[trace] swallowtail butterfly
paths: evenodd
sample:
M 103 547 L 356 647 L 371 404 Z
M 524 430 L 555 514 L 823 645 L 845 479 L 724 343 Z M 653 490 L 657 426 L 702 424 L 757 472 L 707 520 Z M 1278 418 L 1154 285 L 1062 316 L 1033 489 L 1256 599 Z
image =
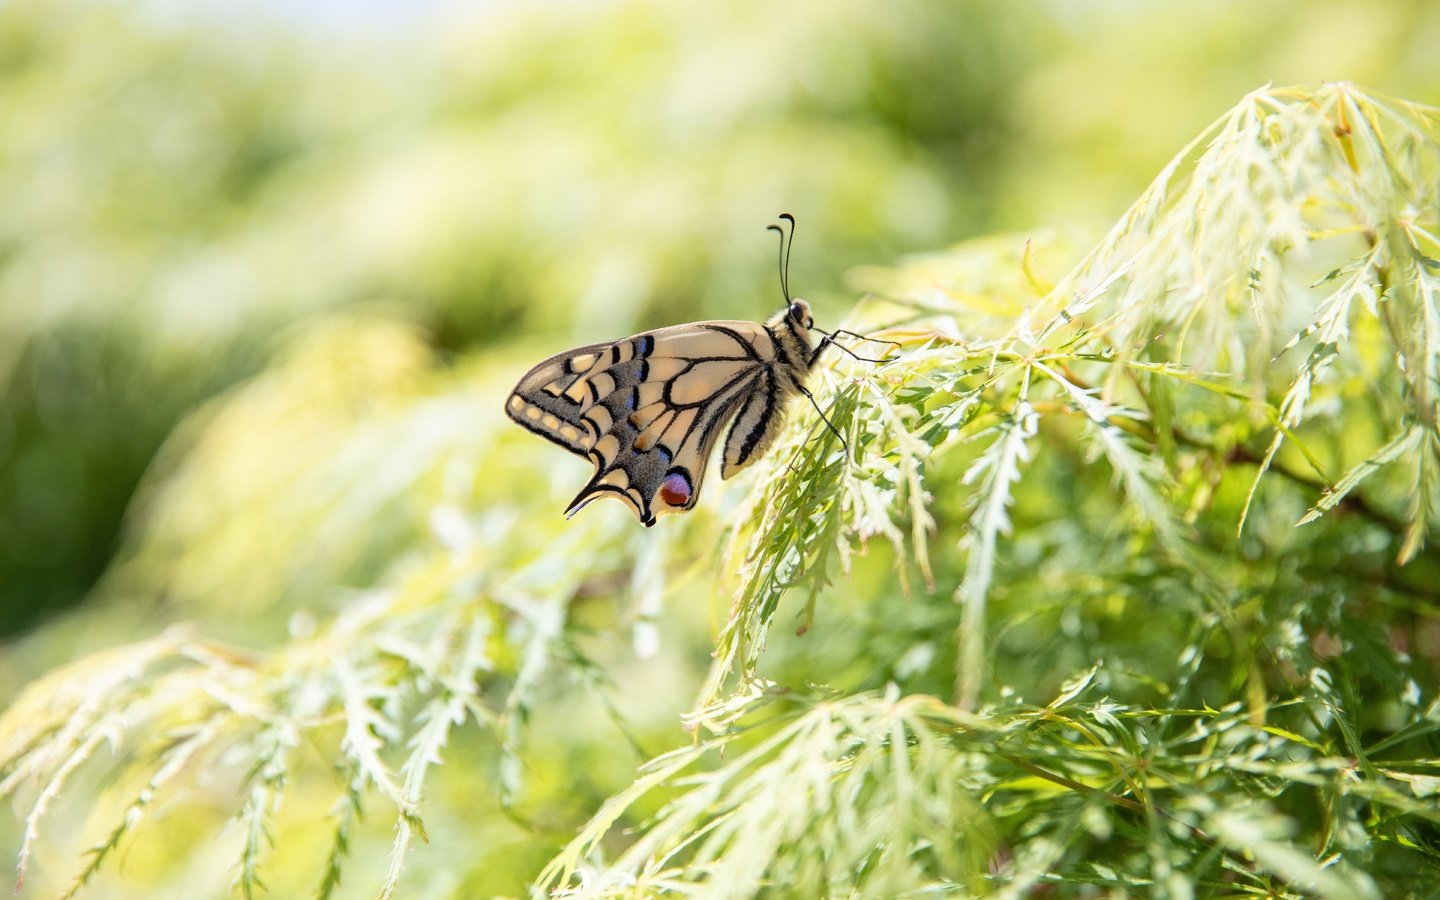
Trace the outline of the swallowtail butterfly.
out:
M 613 497 L 625 503 L 648 528 L 661 516 L 690 510 L 697 501 L 711 454 L 724 431 L 720 475 L 726 480 L 764 455 L 778 433 L 788 401 L 805 390 L 806 376 L 835 335 L 829 333 L 814 347 L 809 332 L 816 330 L 808 303 L 790 297 L 787 277 L 789 245 L 793 240 L 794 218 L 786 214 L 780 217 L 791 224 L 790 239 L 781 231 L 781 283 L 788 304 L 763 324 L 746 321 L 706 321 L 651 330 L 613 342 L 592 344 L 565 351 L 539 363 L 521 378 L 505 403 L 506 413 L 519 425 L 594 463 L 594 475 L 566 509 L 567 518 L 598 497 Z

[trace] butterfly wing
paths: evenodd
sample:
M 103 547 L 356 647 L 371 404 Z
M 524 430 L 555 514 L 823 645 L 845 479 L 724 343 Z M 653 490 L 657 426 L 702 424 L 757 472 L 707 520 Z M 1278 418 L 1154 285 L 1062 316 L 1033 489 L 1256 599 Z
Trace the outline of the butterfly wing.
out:
M 593 401 L 587 375 L 603 357 L 609 357 L 615 345 L 606 343 L 575 348 L 547 359 L 536 365 L 519 381 L 507 400 L 506 411 L 511 419 L 528 430 L 555 443 L 580 456 L 587 456 L 593 444 L 585 415 Z M 617 365 L 616 376 L 625 372 Z
M 725 480 L 747 467 L 765 453 L 777 434 L 783 417 L 783 402 L 790 394 L 787 378 L 771 369 L 767 369 L 758 376 L 756 384 L 743 401 L 726 436 L 722 458 L 721 475 Z
M 748 322 L 703 322 L 643 333 L 620 341 L 577 348 L 541 362 L 522 378 L 505 405 L 508 415 L 520 425 L 593 462 L 596 473 L 567 509 L 569 516 L 599 496 L 614 496 L 630 507 L 645 526 L 653 525 L 659 515 L 689 510 L 698 498 L 708 459 L 723 428 L 744 408 L 773 393 L 776 344 L 765 326 Z

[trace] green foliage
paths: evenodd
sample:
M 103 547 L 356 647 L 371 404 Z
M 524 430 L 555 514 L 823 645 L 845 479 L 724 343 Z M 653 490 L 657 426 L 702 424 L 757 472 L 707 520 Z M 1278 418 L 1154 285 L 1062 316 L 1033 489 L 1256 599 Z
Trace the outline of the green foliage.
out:
M 864 297 L 843 325 L 899 344 L 857 343 L 828 355 L 812 386 L 836 434 L 801 407 L 722 526 L 704 510 L 647 533 L 613 504 L 561 521 L 574 474 L 505 421 L 498 402 L 529 354 L 441 365 L 409 324 L 336 317 L 291 338 L 273 366 L 195 414 L 173 439 L 140 496 L 136 536 L 105 584 L 110 615 L 156 593 L 182 600 L 199 623 L 81 659 L 32 684 L 0 720 L 0 790 L 20 804 L 22 878 L 51 841 L 93 845 L 69 886 L 72 894 L 113 867 L 116 853 L 171 839 L 171 857 L 142 868 L 138 890 L 160 893 L 179 867 L 193 892 L 324 896 L 552 891 L 574 896 L 991 893 L 1019 896 L 1047 885 L 1156 895 L 1405 896 L 1440 880 L 1436 813 L 1440 580 L 1440 290 L 1440 111 L 1343 85 L 1254 91 L 1185 148 L 1098 243 L 1056 235 L 990 238 L 853 276 Z M 715 546 L 735 600 L 712 641 L 700 628 L 668 637 L 671 653 L 654 657 L 660 605 L 703 594 L 696 574 L 715 571 Z M 84 833 L 60 840 L 49 823 L 80 802 L 94 809 Z M 287 627 L 235 625 L 234 609 L 286 611 Z M 693 741 L 679 741 L 669 712 L 691 700 Z M 642 662 L 606 660 L 628 626 Z M 804 636 L 772 627 L 788 604 Z M 707 678 L 683 667 L 715 650 Z M 706 508 L 732 500 L 715 484 Z
M 722 638 L 697 721 L 721 735 L 689 753 L 659 758 L 621 802 L 664 788 L 680 792 L 608 863 L 598 842 L 623 809 L 608 806 L 541 881 L 589 895 L 644 895 L 688 885 L 740 896 L 772 883 L 803 893 L 973 891 L 980 876 L 1007 893 L 1049 880 L 1179 896 L 1224 889 L 1299 895 L 1394 896 L 1440 877 L 1434 837 L 1437 648 L 1430 640 L 1438 557 L 1422 547 L 1439 531 L 1436 324 L 1440 112 L 1338 85 L 1317 92 L 1267 89 L 1252 94 L 1181 152 L 1108 235 L 1052 288 L 1037 264 L 1053 254 L 1043 243 L 1014 246 L 1009 283 L 973 280 L 998 253 L 994 242 L 861 277 L 881 297 L 860 319 L 913 348 L 877 368 L 849 362 L 827 377 L 831 416 L 857 449 L 854 461 L 801 421 L 740 512 L 742 598 Z M 790 588 L 817 590 L 866 538 L 881 533 L 923 567 L 930 515 L 965 556 L 936 556 L 958 606 L 954 708 L 928 696 L 793 696 L 804 675 L 760 676 L 761 651 L 780 598 Z M 941 858 L 924 823 L 940 797 L 935 781 L 964 785 L 978 813 L 949 808 L 948 850 L 964 854 L 974 842 L 953 823 L 978 821 L 987 866 Z M 753 729 L 777 735 L 707 773 L 682 777 L 691 764 Z M 899 666 L 856 686 L 936 689 Z M 928 624 L 900 658 L 933 658 L 940 628 Z M 916 508 L 922 459 L 926 489 L 954 497 Z M 759 701 L 784 697 L 802 710 L 766 716 Z M 1065 659 L 1087 671 L 1065 686 L 1052 681 Z M 888 611 L 870 628 L 893 632 L 904 613 Z M 1041 708 L 1019 698 L 1060 692 Z

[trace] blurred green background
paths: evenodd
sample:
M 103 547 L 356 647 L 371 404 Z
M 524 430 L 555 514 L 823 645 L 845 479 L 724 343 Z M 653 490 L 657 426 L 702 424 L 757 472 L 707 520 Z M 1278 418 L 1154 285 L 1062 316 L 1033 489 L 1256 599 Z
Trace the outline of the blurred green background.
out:
M 512 557 L 572 553 L 591 566 L 566 628 L 602 635 L 583 649 L 612 678 L 646 688 L 620 697 L 625 735 L 567 690 L 533 715 L 528 799 L 548 840 L 536 840 L 497 809 L 493 773 L 506 763 L 490 737 L 455 743 L 425 816 L 433 839 L 414 889 L 421 895 L 499 885 L 517 894 L 577 823 L 633 778 L 635 762 L 684 740 L 675 718 L 692 699 L 725 603 L 661 607 L 644 593 L 645 567 L 695 559 L 692 569 L 665 572 L 683 587 L 712 583 L 714 512 L 725 502 L 712 478 L 697 529 L 639 529 L 620 510 L 590 510 L 559 532 L 558 511 L 587 475 L 586 466 L 517 432 L 497 439 L 472 422 L 496 411 L 517 375 L 542 356 L 569 346 L 697 318 L 763 318 L 780 305 L 773 241 L 763 228 L 782 210 L 800 220 L 790 284 L 816 305 L 817 320 L 838 317 L 855 302 L 854 270 L 984 235 L 1107 228 L 1171 156 L 1248 91 L 1265 84 L 1352 80 L 1380 91 L 1440 104 L 1440 7 L 1428 2 L 948 2 L 947 0 L 699 4 L 647 0 L 591 3 L 12 2 L 0 6 L 0 697 L 85 651 L 157 633 L 163 624 L 198 619 L 205 633 L 242 646 L 309 637 L 338 610 L 359 608 L 383 575 L 410 588 L 424 534 L 432 545 L 511 541 Z M 185 877 L 234 865 L 227 849 L 195 841 L 228 800 L 176 805 L 124 863 L 143 896 L 186 896 Z M 313 824 L 333 798 L 324 777 L 296 780 L 276 850 L 277 897 L 312 885 L 328 836 Z M 68 825 L 112 818 L 132 787 L 99 776 L 70 785 L 66 844 L 41 862 L 66 878 L 83 841 Z M 845 643 L 876 611 L 834 597 L 830 643 L 776 636 L 796 672 Z M 929 667 L 905 653 L 913 635 L 950 620 L 949 599 L 915 604 L 880 625 L 892 632 L 895 673 Z M 667 653 L 634 653 L 614 633 L 646 616 L 664 617 Z M 863 560 L 853 574 L 854 594 L 877 595 L 889 585 L 886 558 Z M 384 866 L 383 854 L 356 853 L 348 885 L 364 893 Z M 635 586 L 637 612 L 584 602 Z M 870 680 L 869 659 L 835 675 L 837 687 Z M 517 494 L 545 525 L 530 529 L 515 516 Z M 370 821 L 370 846 L 387 846 L 390 821 Z M 1058 278 L 1069 259 L 1045 259 L 1044 274 Z M 188 838 L 182 863 L 160 858 Z M 536 468 L 554 468 L 553 483 L 534 483 Z M 466 867 L 446 867 L 446 855 L 465 854 Z
M 0 502 L 0 631 L 13 636 L 82 601 L 121 547 L 126 512 L 145 467 L 187 411 L 265 366 L 292 335 L 326 316 L 364 314 L 414 323 L 440 355 L 489 358 L 490 347 L 549 352 L 563 345 L 699 317 L 762 317 L 779 303 L 766 225 L 782 209 L 801 221 L 791 283 L 825 312 L 840 308 L 846 269 L 992 232 L 1064 224 L 1104 226 L 1184 141 L 1251 87 L 1344 78 L 1421 101 L 1440 101 L 1440 11 L 1430 2 L 1141 3 L 856 2 L 683 5 L 658 2 L 418 4 L 63 3 L 17 0 L 0 9 Z

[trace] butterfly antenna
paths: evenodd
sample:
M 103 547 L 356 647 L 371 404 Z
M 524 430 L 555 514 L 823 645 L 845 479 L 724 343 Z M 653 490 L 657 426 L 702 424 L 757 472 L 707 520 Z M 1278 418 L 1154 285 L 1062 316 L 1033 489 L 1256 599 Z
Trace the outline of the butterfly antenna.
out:
M 780 218 L 789 222 L 790 226 L 789 237 L 785 244 L 782 266 L 782 285 L 787 301 L 791 300 L 788 285 L 788 273 L 796 226 L 796 221 L 793 215 L 786 213 L 781 213 Z
M 786 213 L 779 217 L 790 222 L 791 228 L 788 242 L 786 232 L 779 226 L 774 224 L 767 226 L 767 230 L 773 230 L 779 235 L 780 243 L 778 257 L 778 266 L 782 291 L 787 304 L 791 303 L 791 298 L 788 286 L 789 245 L 793 243 L 794 217 Z

